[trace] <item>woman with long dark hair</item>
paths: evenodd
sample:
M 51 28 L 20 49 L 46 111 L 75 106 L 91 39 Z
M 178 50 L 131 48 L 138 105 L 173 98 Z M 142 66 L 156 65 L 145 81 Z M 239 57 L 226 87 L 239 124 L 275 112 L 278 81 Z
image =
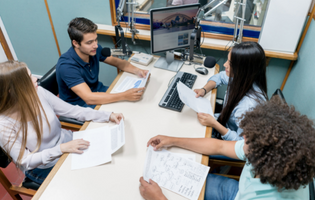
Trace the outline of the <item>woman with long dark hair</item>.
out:
M 43 88 L 37 86 L 37 79 L 33 76 L 25 63 L 16 61 L 8 61 L 0 64 L 0 145 L 11 158 L 14 163 L 25 173 L 26 177 L 39 184 L 41 184 L 60 157 L 64 153 L 83 153 L 83 150 L 89 148 L 89 142 L 81 139 L 72 140 L 72 131 L 62 129 L 59 121 L 56 115 L 60 115 L 84 121 L 88 121 L 103 122 L 110 121 L 118 123 L 123 118 L 122 114 L 74 106 L 62 100 Z
M 244 114 L 249 111 L 261 102 L 268 100 L 267 94 L 266 71 L 266 60 L 264 51 L 258 43 L 252 42 L 244 42 L 234 46 L 230 52 L 229 52 L 227 61 L 224 63 L 225 71 L 219 73 L 211 77 L 205 86 L 201 89 L 195 89 L 196 97 L 203 96 L 208 92 L 221 85 L 228 85 L 223 109 L 217 119 L 208 114 L 202 113 L 198 113 L 198 119 L 202 125 L 213 127 L 217 132 L 221 134 L 222 139 L 227 140 L 240 140 L 244 138 L 240 135 L 243 130 L 239 126 Z

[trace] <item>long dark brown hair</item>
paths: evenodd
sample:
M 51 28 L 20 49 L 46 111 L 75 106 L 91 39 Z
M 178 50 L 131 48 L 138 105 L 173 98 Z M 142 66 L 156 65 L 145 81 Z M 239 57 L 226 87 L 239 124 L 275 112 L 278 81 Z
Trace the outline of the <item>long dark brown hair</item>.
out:
M 27 66 L 25 63 L 16 61 L 8 61 L 0 64 L 0 115 L 8 116 L 9 118 L 12 114 L 16 113 L 17 118 L 16 123 L 11 125 L 19 127 L 17 132 L 14 131 L 14 127 L 10 127 L 11 131 L 10 139 L 11 139 L 8 143 L 4 144 L 4 148 L 9 155 L 12 148 L 18 137 L 22 138 L 21 144 L 21 148 L 16 163 L 17 167 L 21 165 L 21 161 L 23 157 L 26 145 L 28 133 L 28 121 L 32 127 L 33 126 L 37 136 L 37 141 L 36 148 L 34 152 L 38 151 L 41 144 L 43 124 L 42 116 L 43 114 L 50 129 L 49 122 L 41 104 L 38 96 L 27 70 Z M 9 143 L 13 145 L 9 146 Z
M 230 76 L 228 85 L 227 90 L 227 101 L 218 119 L 218 120 L 222 125 L 226 125 L 234 108 L 237 106 L 244 96 L 255 96 L 257 100 L 262 100 L 260 95 L 262 95 L 268 100 L 267 94 L 266 67 L 266 60 L 264 51 L 258 43 L 254 42 L 244 42 L 234 46 L 230 53 Z M 262 94 L 257 93 L 253 87 L 255 83 L 262 92 Z

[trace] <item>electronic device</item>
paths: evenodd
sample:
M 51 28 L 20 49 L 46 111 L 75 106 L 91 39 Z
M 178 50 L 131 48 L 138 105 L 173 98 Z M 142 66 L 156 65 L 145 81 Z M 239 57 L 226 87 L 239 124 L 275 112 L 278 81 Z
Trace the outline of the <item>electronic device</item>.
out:
M 208 68 L 212 68 L 214 67 L 216 63 L 216 59 L 215 58 L 211 56 L 207 56 L 204 60 L 203 65 L 204 63 L 204 66 Z M 199 68 L 195 68 L 195 71 L 201 74 L 206 75 L 208 74 L 208 70 L 206 68 L 202 67 L 197 67 Z
M 195 69 L 195 71 L 203 75 L 207 75 L 208 74 L 208 70 L 206 68 L 202 67 L 199 67 Z
M 162 52 L 166 52 L 166 57 L 160 57 L 155 64 L 154 67 L 160 68 L 172 71 L 178 71 L 181 67 L 184 61 L 174 60 L 174 55 L 171 51 L 176 49 L 185 48 L 189 47 L 190 41 L 190 36 L 195 27 L 194 19 L 199 9 L 200 5 L 199 3 L 197 4 L 192 4 L 180 6 L 176 6 L 154 9 L 150 9 L 150 16 L 151 38 L 151 50 L 152 54 Z
M 111 49 L 106 47 L 102 49 L 101 52 L 102 56 L 107 57 L 111 56 Z
M 138 54 L 135 54 L 129 59 L 133 62 L 147 66 L 153 59 L 153 56 L 148 54 L 142 53 Z
M 132 54 L 133 52 L 129 50 L 125 51 L 128 53 L 123 53 L 123 50 L 121 49 L 112 49 L 105 47 L 104 47 L 101 52 L 102 55 L 106 57 L 112 56 L 116 56 L 116 57 L 120 56 L 124 56 L 128 55 L 128 56 Z
M 213 68 L 214 67 L 216 63 L 216 59 L 215 58 L 211 56 L 207 56 L 204 61 L 204 66 L 208 68 Z
M 197 11 L 195 19 L 194 18 L 195 27 L 192 33 L 191 34 L 190 39 L 189 58 L 190 62 L 194 60 L 194 55 L 193 57 L 195 46 L 200 49 L 201 42 L 200 44 L 201 38 L 201 32 L 200 21 L 206 17 L 207 16 L 211 14 L 221 5 L 227 3 L 228 0 L 218 0 L 220 2 L 217 2 L 217 0 L 212 0 L 210 2 L 203 6 Z M 210 7 L 210 6 L 215 3 L 217 4 L 215 6 L 205 13 L 204 13 L 206 9 Z
M 197 78 L 197 75 L 189 74 L 191 73 L 182 72 L 178 72 L 174 78 L 171 84 L 166 91 L 160 102 L 159 101 L 159 106 L 165 108 L 180 112 L 181 112 L 184 105 L 184 103 L 180 100 L 177 89 L 177 83 L 180 81 L 190 88 L 192 88 Z

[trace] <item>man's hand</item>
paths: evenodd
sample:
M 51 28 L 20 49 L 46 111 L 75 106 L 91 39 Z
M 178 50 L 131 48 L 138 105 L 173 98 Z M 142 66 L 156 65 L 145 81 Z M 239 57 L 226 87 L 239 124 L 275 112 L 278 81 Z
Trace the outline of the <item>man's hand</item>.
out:
M 208 114 L 204 113 L 199 113 L 197 114 L 199 122 L 203 125 L 206 126 L 214 127 L 217 122 L 217 120 L 212 116 Z
M 109 120 L 112 122 L 116 122 L 114 123 L 119 124 L 122 118 L 123 119 L 124 118 L 123 114 L 119 113 L 111 113 Z
M 174 138 L 166 136 L 165 136 L 160 135 L 156 136 L 150 139 L 147 144 L 147 148 L 150 145 L 154 147 L 154 150 L 157 150 L 164 147 L 170 147 L 174 145 L 173 142 L 173 140 Z
M 128 90 L 124 92 L 125 96 L 125 100 L 132 101 L 139 101 L 141 98 L 144 92 L 145 88 L 143 87 L 141 88 L 133 88 Z
M 140 186 L 139 188 L 141 196 L 146 200 L 167 200 L 158 184 L 152 180 L 150 179 L 148 184 L 141 176 L 140 180 Z
M 138 68 L 138 71 L 137 69 L 135 73 L 138 77 L 142 78 L 145 78 L 147 74 L 149 71 L 147 70 L 143 70 Z
M 60 144 L 60 149 L 62 153 L 75 153 L 82 154 L 83 152 L 82 150 L 86 149 L 90 146 L 90 142 L 86 141 L 82 139 L 75 139 L 77 140 L 68 141 L 70 142 Z

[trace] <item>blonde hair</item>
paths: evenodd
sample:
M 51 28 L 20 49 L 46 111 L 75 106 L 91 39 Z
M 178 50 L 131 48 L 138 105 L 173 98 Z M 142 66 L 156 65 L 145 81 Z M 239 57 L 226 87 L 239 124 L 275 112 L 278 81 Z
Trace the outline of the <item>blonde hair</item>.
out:
M 23 157 L 26 146 L 27 139 L 28 121 L 32 125 L 35 131 L 37 136 L 37 140 L 36 149 L 32 153 L 38 151 L 41 144 L 43 127 L 42 113 L 44 115 L 50 130 L 50 127 L 45 111 L 44 111 L 36 91 L 27 70 L 27 66 L 24 62 L 12 61 L 8 61 L 0 64 L 0 115 L 10 116 L 12 114 L 17 112 L 17 118 L 14 126 L 18 126 L 16 123 L 20 123 L 19 128 L 15 136 L 12 137 L 13 141 L 11 146 L 9 146 L 10 141 L 4 145 L 5 150 L 9 155 L 14 143 L 21 134 L 22 141 L 21 142 L 21 148 L 16 163 L 17 166 L 21 166 L 21 161 Z M 13 126 L 11 134 L 15 131 Z

